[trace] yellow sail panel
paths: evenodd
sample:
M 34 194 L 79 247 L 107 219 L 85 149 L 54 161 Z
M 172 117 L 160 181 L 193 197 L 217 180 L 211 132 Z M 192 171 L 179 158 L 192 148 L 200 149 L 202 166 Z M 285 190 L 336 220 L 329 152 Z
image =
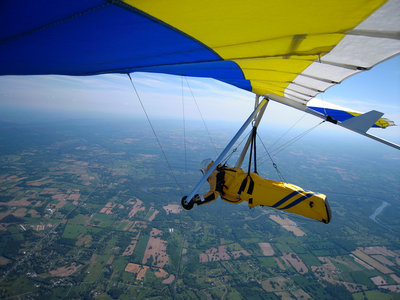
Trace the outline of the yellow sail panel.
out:
M 184 0 L 125 0 L 124 2 L 145 12 L 193 37 L 214 49 L 218 47 L 292 36 L 299 34 L 311 35 L 325 33 L 342 33 L 354 27 L 360 23 L 385 2 L 384 0 L 361 0 L 343 1 L 331 0 L 327 1 L 315 0 L 261 0 L 250 0 L 246 1 L 224 0 L 217 1 L 213 0 L 190 1 Z
M 268 83 L 259 81 L 252 81 L 252 86 L 253 92 L 260 95 L 264 93 L 267 94 L 274 94 L 279 96 L 283 96 L 285 88 L 283 87 L 281 88 L 273 84 Z
M 283 72 L 288 73 L 294 74 L 298 74 L 312 62 L 318 60 L 319 56 L 317 55 L 312 55 L 308 56 L 291 56 L 287 59 L 282 57 L 253 58 L 247 59 L 242 59 L 234 60 L 238 65 L 242 66 L 247 69 L 258 69 Z
M 268 85 L 264 82 L 269 82 L 269 86 L 272 82 L 278 87 L 279 95 L 283 96 L 283 92 L 288 85 L 306 68 L 319 56 L 305 56 L 303 59 L 299 57 L 291 57 L 289 60 L 281 57 L 267 58 L 234 60 L 234 62 L 238 64 L 242 70 L 245 78 L 251 81 L 253 92 L 260 94 L 269 94 L 272 92 L 270 87 L 264 88 Z
M 241 1 L 223 0 L 219 1 L 209 0 L 196 1 L 176 0 L 126 0 L 125 2 L 179 30 L 204 44 L 218 54 L 222 59 L 235 61 L 241 68 L 246 79 L 250 80 L 255 93 L 266 94 L 270 92 L 259 88 L 254 88 L 256 84 L 252 79 L 269 80 L 285 82 L 287 87 L 294 78 L 290 76 L 284 76 L 280 74 L 275 77 L 258 77 L 248 63 L 240 59 L 254 59 L 270 57 L 280 57 L 280 62 L 276 61 L 274 69 L 266 65 L 267 70 L 281 70 L 280 64 L 287 65 L 288 60 L 292 63 L 291 56 L 308 56 L 312 55 L 320 57 L 332 50 L 342 39 L 346 31 L 352 29 L 366 19 L 369 15 L 386 2 L 385 0 L 319 1 L 313 0 L 258 0 Z M 304 64 L 293 63 L 291 73 L 302 73 L 312 62 Z M 261 63 L 258 69 L 265 68 Z

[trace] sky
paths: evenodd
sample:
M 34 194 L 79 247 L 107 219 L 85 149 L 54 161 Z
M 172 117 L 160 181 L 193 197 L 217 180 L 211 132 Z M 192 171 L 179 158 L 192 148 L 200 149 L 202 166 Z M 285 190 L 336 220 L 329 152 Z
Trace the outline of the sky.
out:
M 144 118 L 144 114 L 127 75 L 122 74 L 77 77 L 48 75 L 44 76 L 0 76 L 0 121 L 28 121 L 34 111 L 39 118 L 56 120 L 73 116 L 112 116 L 118 118 Z M 137 91 L 150 118 L 169 118 L 182 119 L 184 110 L 186 119 L 200 119 L 201 115 L 207 120 L 214 120 L 222 122 L 243 122 L 251 112 L 254 106 L 254 94 L 212 79 L 190 78 L 169 75 L 146 73 L 133 73 L 132 77 Z M 391 119 L 400 125 L 400 55 L 376 66 L 371 70 L 360 73 L 331 88 L 326 92 L 316 97 L 321 100 L 362 112 L 374 109 L 385 113 L 384 117 Z M 320 119 L 275 102 L 270 102 L 263 120 L 263 125 L 267 127 L 281 126 L 282 130 L 291 126 L 300 119 L 296 126 L 300 128 L 308 128 L 318 123 Z M 384 129 L 372 129 L 368 132 L 400 144 L 400 126 Z M 341 133 L 344 129 L 332 124 L 324 125 L 323 131 Z M 195 103 L 194 97 L 201 112 L 200 114 Z

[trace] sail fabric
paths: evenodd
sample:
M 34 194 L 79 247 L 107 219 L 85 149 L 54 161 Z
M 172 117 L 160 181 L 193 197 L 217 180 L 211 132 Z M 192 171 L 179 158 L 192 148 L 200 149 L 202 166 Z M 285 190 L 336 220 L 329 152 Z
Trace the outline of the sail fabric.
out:
M 332 117 L 334 119 L 340 122 L 343 122 L 354 117 L 356 117 L 362 115 L 361 113 L 355 112 L 350 111 L 345 109 L 341 110 L 340 109 L 336 109 L 321 107 L 312 106 L 308 106 L 308 108 L 314 111 L 318 112 L 323 115 Z M 375 122 L 375 124 L 371 126 L 377 128 L 385 128 L 389 126 L 395 126 L 394 122 L 385 118 L 380 118 L 379 120 Z
M 359 72 L 366 70 L 383 61 L 400 53 L 400 0 L 351 0 L 347 1 L 327 0 L 250 0 L 246 1 L 230 0 L 151 0 L 116 0 L 50 1 L 2 0 L 0 4 L 0 75 L 32 75 L 36 74 L 91 75 L 109 73 L 151 72 L 213 78 L 261 95 L 273 94 L 305 103 L 330 87 Z

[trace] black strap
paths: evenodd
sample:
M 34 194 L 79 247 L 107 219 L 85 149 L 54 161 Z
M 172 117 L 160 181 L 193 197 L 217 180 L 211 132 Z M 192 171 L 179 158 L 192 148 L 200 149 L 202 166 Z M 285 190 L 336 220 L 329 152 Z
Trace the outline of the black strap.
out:
M 247 184 L 248 178 L 250 179 L 249 188 L 248 186 L 247 194 L 252 195 L 254 188 L 254 181 L 250 175 L 248 175 L 242 182 L 238 192 L 239 197 L 240 195 L 245 189 Z
M 250 195 L 252 195 L 254 188 L 254 181 L 251 176 L 248 176 L 250 179 L 249 187 L 247 193 Z
M 247 184 L 247 178 L 250 176 L 245 176 L 247 177 L 243 180 L 238 192 L 239 197 L 240 195 L 244 190 Z
M 258 174 L 257 170 L 256 153 L 256 143 L 257 131 L 257 127 L 253 126 L 252 132 L 251 135 L 251 140 L 250 151 L 248 169 L 248 174 L 250 177 L 251 165 L 253 154 L 253 150 L 254 152 L 254 173 Z
M 257 170 L 257 166 L 256 157 L 257 159 L 256 150 L 256 143 L 257 131 L 257 127 L 253 127 L 253 132 L 254 130 L 253 136 L 254 142 L 253 140 L 254 156 L 254 173 L 258 174 Z

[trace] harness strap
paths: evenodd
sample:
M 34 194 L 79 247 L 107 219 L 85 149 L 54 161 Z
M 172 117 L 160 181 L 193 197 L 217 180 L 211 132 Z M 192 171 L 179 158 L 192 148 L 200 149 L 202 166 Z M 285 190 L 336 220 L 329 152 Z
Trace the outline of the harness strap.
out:
M 252 195 L 254 188 L 254 181 L 251 176 L 248 176 L 250 179 L 249 187 L 247 193 L 247 194 Z
M 240 196 L 240 195 L 244 190 L 247 184 L 247 180 L 249 176 L 246 176 L 246 177 L 242 182 L 238 192 L 238 196 Z
M 254 188 L 254 181 L 250 175 L 247 175 L 245 179 L 242 182 L 238 192 L 238 197 L 245 189 L 247 184 L 248 178 L 250 179 L 249 188 L 248 186 L 247 194 L 252 195 Z

